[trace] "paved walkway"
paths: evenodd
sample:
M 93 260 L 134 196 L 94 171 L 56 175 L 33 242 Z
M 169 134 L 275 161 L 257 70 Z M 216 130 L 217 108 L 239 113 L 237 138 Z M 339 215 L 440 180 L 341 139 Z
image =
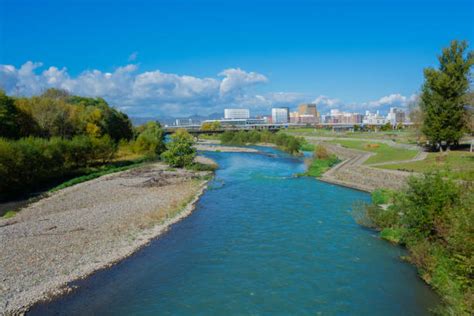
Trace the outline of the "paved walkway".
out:
M 314 143 L 325 142 L 324 145 L 328 150 L 336 155 L 343 161 L 325 173 L 320 180 L 357 189 L 370 192 L 380 188 L 387 188 L 396 190 L 400 189 L 405 185 L 407 178 L 414 174 L 409 172 L 381 169 L 372 167 L 396 162 L 392 162 L 380 163 L 368 165 L 364 165 L 364 162 L 375 154 L 369 152 L 353 149 L 346 148 L 336 144 L 327 143 L 324 141 L 347 139 L 345 138 L 315 137 L 305 137 L 309 142 Z M 368 139 L 367 141 L 385 143 L 393 147 L 415 150 L 416 148 L 419 152 L 415 158 L 398 162 L 402 163 L 421 160 L 425 159 L 427 154 L 418 150 L 417 146 L 396 143 L 391 141 L 381 140 L 372 140 Z M 346 138 L 350 141 L 355 139 Z

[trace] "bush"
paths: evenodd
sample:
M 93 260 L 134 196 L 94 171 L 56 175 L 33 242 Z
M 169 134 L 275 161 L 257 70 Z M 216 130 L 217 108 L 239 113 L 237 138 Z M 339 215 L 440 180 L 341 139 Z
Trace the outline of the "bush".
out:
M 306 141 L 301 145 L 300 150 L 303 151 L 307 151 L 311 152 L 315 150 L 315 146 L 312 144 L 306 142 Z
M 309 176 L 315 177 L 319 177 L 323 175 L 323 173 L 339 162 L 339 159 L 334 155 L 330 155 L 327 159 L 323 159 L 313 158 L 310 165 L 308 169 L 304 175 Z
M 243 145 L 262 143 L 271 143 L 275 144 L 280 148 L 285 151 L 291 154 L 297 154 L 305 142 L 303 138 L 291 136 L 280 132 L 275 134 L 268 131 L 258 131 L 255 130 L 247 132 L 245 131 L 240 131 L 236 132 L 232 131 L 227 131 L 220 135 L 220 139 L 222 144 L 228 145 L 245 146 Z
M 409 260 L 417 266 L 423 279 L 433 286 L 442 296 L 444 304 L 438 311 L 443 314 L 450 315 L 472 315 L 474 311 L 474 190 L 472 183 L 466 183 L 460 184 L 444 178 L 438 173 L 429 173 L 419 177 L 412 177 L 409 181 L 406 189 L 391 195 L 392 204 L 385 211 L 378 204 L 385 204 L 387 194 L 382 190 L 373 193 L 373 203 L 369 205 L 358 204 L 354 209 L 354 216 L 359 224 L 383 230 L 380 237 L 391 241 L 405 244 L 410 252 Z
M 167 162 L 170 166 L 175 167 L 184 167 L 192 165 L 196 155 L 196 151 L 193 146 L 194 143 L 193 138 L 187 131 L 183 129 L 178 129 L 171 137 L 171 142 L 167 146 L 167 150 L 163 152 L 161 156 L 163 160 Z
M 141 132 L 134 143 L 135 151 L 140 153 L 144 153 L 150 156 L 156 156 L 161 154 L 166 148 L 164 141 L 164 133 L 159 124 L 155 122 L 149 122 L 143 126 L 143 128 Z
M 449 179 L 443 179 L 440 173 L 429 173 L 421 177 L 413 177 L 409 179 L 408 185 L 409 189 L 405 191 L 402 195 L 398 196 L 395 202 L 396 206 L 404 213 L 402 224 L 410 231 L 410 236 L 419 239 L 433 237 L 441 237 L 445 224 L 447 224 L 448 214 L 455 211 L 460 202 L 460 191 L 459 187 Z
M 376 189 L 376 190 L 372 192 L 371 197 L 373 203 L 377 205 L 386 204 L 390 202 L 393 196 L 394 192 L 390 190 L 386 189 Z
M 105 164 L 111 160 L 114 156 L 116 152 L 117 148 L 116 144 L 115 144 L 110 136 L 106 135 L 100 138 L 92 138 L 92 149 L 93 155 L 94 160 L 97 160 Z
M 315 149 L 314 156 L 318 158 L 319 159 L 327 159 L 329 158 L 329 154 L 326 148 L 322 145 L 317 145 Z
M 116 147 L 113 141 L 107 136 L 100 138 L 94 138 L 86 136 L 77 136 L 69 140 L 58 138 L 45 139 L 30 137 L 17 140 L 9 140 L 0 138 L 0 198 L 4 198 L 12 194 L 24 193 L 32 189 L 40 187 L 45 181 L 60 178 L 69 173 L 76 171 L 81 168 L 94 164 L 100 164 L 109 161 L 114 155 Z

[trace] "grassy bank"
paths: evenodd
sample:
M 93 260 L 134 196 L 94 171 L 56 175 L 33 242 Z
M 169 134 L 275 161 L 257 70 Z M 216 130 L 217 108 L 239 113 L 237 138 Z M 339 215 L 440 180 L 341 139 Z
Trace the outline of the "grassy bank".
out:
M 426 159 L 419 161 L 405 163 L 393 164 L 378 166 L 380 168 L 413 172 L 417 172 L 421 173 L 425 172 L 440 171 L 444 177 L 449 177 L 453 179 L 457 179 L 470 181 L 474 181 L 474 153 L 463 151 L 449 151 L 451 152 L 438 153 L 440 152 L 433 153 L 429 153 Z
M 325 159 L 314 158 L 312 159 L 307 171 L 303 174 L 306 176 L 316 177 L 320 177 L 328 170 L 335 165 L 341 161 L 335 156 L 330 156 L 332 157 L 324 158 Z
M 314 152 L 306 172 L 302 174 L 300 174 L 301 176 L 320 177 L 328 170 L 333 166 L 340 162 L 336 155 L 329 154 L 326 148 L 322 145 L 317 145 L 317 146 L 310 144 L 305 144 L 307 149 L 312 148 Z
M 295 155 L 300 154 L 300 148 L 305 142 L 303 138 L 288 135 L 282 132 L 273 133 L 268 131 L 257 131 L 239 131 L 238 132 L 232 131 L 227 131 L 220 135 L 219 139 L 223 145 L 230 145 L 241 146 L 261 143 L 274 144 L 280 149 L 291 154 Z
M 401 148 L 395 148 L 383 143 L 373 143 L 361 141 L 353 140 L 335 140 L 331 143 L 336 143 L 342 145 L 343 147 L 365 151 L 374 153 L 375 155 L 366 160 L 363 164 L 370 164 L 388 162 L 393 161 L 397 161 L 408 160 L 413 158 L 417 155 L 418 151 L 414 150 L 410 150 Z
M 135 160 L 127 161 L 120 161 L 105 165 L 94 168 L 88 168 L 82 171 L 82 175 L 75 177 L 64 182 L 50 189 L 48 192 L 54 192 L 76 184 L 91 180 L 99 177 L 105 175 L 118 172 L 124 171 L 141 165 L 147 161 L 151 160 L 144 157 Z
M 356 204 L 353 209 L 355 219 L 359 224 L 379 230 L 381 238 L 404 246 L 409 250 L 409 255 L 405 259 L 418 267 L 419 275 L 439 293 L 443 303 L 436 311 L 441 315 L 472 315 L 474 311 L 474 186 L 470 183 L 457 183 L 445 178 L 439 173 L 430 173 L 419 177 L 412 177 L 409 181 L 406 189 L 398 192 L 384 191 L 377 191 L 372 195 L 372 204 Z
M 291 128 L 285 131 L 289 134 L 296 136 L 330 137 L 342 138 L 365 139 L 369 139 L 392 140 L 399 143 L 416 144 L 417 139 L 417 135 L 415 131 L 410 129 L 401 130 L 381 131 L 377 132 L 359 131 L 354 132 L 348 131 L 333 131 L 329 129 L 318 129 L 307 127 L 309 128 Z

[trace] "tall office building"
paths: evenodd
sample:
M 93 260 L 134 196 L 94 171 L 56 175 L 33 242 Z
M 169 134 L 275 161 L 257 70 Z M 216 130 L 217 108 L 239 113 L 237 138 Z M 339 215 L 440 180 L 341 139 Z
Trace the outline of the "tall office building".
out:
M 288 107 L 281 107 L 279 108 L 272 108 L 272 123 L 277 124 L 282 124 L 289 123 L 290 120 L 289 109 Z
M 393 125 L 397 125 L 398 123 L 402 123 L 405 121 L 405 117 L 406 115 L 404 111 L 400 109 L 391 107 L 389 112 L 386 118 L 386 120 L 392 124 Z
M 224 112 L 224 118 L 227 119 L 246 119 L 250 118 L 250 114 L 249 109 L 225 109 Z
M 299 115 L 312 115 L 316 117 L 318 116 L 318 114 L 316 104 L 301 104 L 300 106 L 299 104 L 298 111 Z

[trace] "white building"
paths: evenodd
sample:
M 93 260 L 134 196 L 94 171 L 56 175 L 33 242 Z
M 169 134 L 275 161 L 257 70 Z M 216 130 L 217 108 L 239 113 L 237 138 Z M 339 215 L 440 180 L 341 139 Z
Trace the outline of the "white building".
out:
M 250 114 L 249 109 L 225 109 L 224 112 L 224 118 L 227 119 L 246 119 L 250 118 Z
M 277 124 L 282 124 L 289 123 L 290 119 L 289 112 L 289 108 L 285 107 L 280 107 L 282 108 L 272 108 L 272 123 Z
M 390 110 L 388 114 L 387 115 L 386 120 L 391 123 L 390 124 L 394 126 L 400 123 L 404 123 L 405 121 L 405 112 L 402 110 L 398 108 L 390 108 Z
M 220 123 L 222 127 L 240 127 L 250 125 L 255 125 L 264 124 L 266 123 L 264 118 L 249 118 L 245 119 L 230 119 L 210 120 L 206 120 L 202 122 L 202 124 L 209 123 L 218 122 Z
M 385 117 L 381 115 L 380 115 L 379 111 L 374 112 L 376 113 L 371 113 L 370 111 L 366 111 L 365 116 L 363 120 L 363 124 L 372 125 L 383 125 L 387 123 L 387 121 Z

